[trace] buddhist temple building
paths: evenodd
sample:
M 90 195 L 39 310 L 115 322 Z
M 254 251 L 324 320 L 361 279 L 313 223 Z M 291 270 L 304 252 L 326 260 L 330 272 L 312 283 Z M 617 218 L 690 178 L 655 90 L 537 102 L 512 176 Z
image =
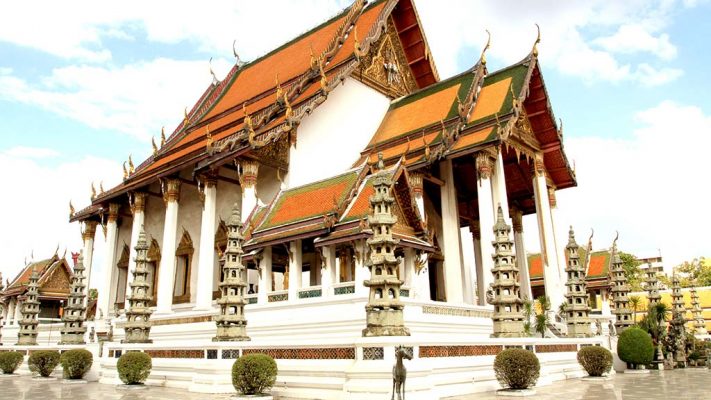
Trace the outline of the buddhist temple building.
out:
M 38 299 L 40 303 L 40 312 L 38 316 L 40 323 L 52 321 L 58 321 L 61 317 L 62 309 L 66 304 L 70 291 L 71 281 L 73 273 L 66 259 L 55 254 L 47 259 L 28 263 L 12 281 L 11 279 L 0 295 L 0 302 L 4 303 L 4 320 L 7 325 L 16 324 L 22 317 L 22 303 L 25 299 L 33 269 L 38 273 Z

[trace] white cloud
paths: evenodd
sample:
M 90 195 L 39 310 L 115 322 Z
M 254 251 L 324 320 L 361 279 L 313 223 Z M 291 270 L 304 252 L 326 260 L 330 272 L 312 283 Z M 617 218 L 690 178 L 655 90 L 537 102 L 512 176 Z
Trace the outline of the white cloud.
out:
M 674 68 L 665 68 L 657 69 L 645 63 L 643 63 L 638 66 L 637 71 L 634 75 L 634 78 L 644 86 L 650 87 L 662 85 L 672 81 L 683 75 L 683 70 Z
M 711 115 L 705 114 L 700 108 L 666 101 L 654 107 L 636 114 L 635 119 L 639 125 L 630 139 L 598 138 L 592 137 L 566 139 L 566 150 L 570 159 L 576 162 L 579 187 L 558 191 L 557 230 L 561 236 L 565 234 L 569 225 L 573 225 L 578 235 L 578 243 L 584 243 L 590 228 L 596 229 L 595 248 L 606 248 L 610 246 L 616 230 L 620 231 L 620 248 L 641 257 L 656 256 L 659 249 L 667 264 L 672 266 L 695 257 L 711 255 L 711 246 L 708 241 L 708 228 L 711 224 L 711 215 L 708 211 L 708 200 L 711 196 L 711 187 L 707 183 L 708 151 L 711 146 Z M 526 219 L 527 250 L 538 249 L 537 231 L 534 219 Z
M 459 72 L 458 57 L 468 48 L 481 49 L 486 41 L 485 28 L 492 32 L 492 45 L 488 58 L 496 64 L 509 64 L 524 58 L 530 51 L 536 36 L 535 23 L 541 26 L 542 41 L 539 47 L 542 63 L 548 67 L 553 67 L 568 75 L 582 78 L 587 84 L 602 81 L 616 82 L 636 81 L 644 85 L 665 83 L 679 76 L 669 68 L 644 68 L 653 62 L 667 62 L 675 57 L 677 51 L 669 35 L 663 31 L 670 23 L 676 8 L 695 4 L 680 4 L 675 0 L 650 2 L 640 1 L 611 2 L 603 0 L 587 1 L 547 1 L 525 2 L 516 1 L 476 2 L 457 0 L 445 3 L 431 0 L 415 0 L 437 65 L 443 77 Z M 640 79 L 634 75 L 641 70 L 645 77 Z
M 0 170 L 13 172 L 2 175 L 6 195 L 0 196 L 0 207 L 3 211 L 3 225 L 5 229 L 0 230 L 0 241 L 3 245 L 3 262 L 2 273 L 4 279 L 13 279 L 33 252 L 35 260 L 51 257 L 58 244 L 60 257 L 66 247 L 68 259 L 71 252 L 78 252 L 82 247 L 82 243 L 78 223 L 68 224 L 69 202 L 71 198 L 78 209 L 89 203 L 89 192 L 88 182 L 103 177 L 105 183 L 110 185 L 120 182 L 120 166 L 114 161 L 92 157 L 85 157 L 79 160 L 50 166 L 43 165 L 30 151 L 10 151 L 0 152 Z M 95 255 L 92 277 L 92 286 L 99 282 L 104 243 L 104 238 L 99 227 L 95 240 Z M 85 194 L 85 198 L 76 198 L 77 193 Z
M 211 81 L 207 62 L 197 61 L 180 61 L 160 58 L 147 62 L 142 62 L 118 68 L 81 65 L 55 69 L 49 76 L 30 82 L 8 74 L 0 75 L 0 99 L 30 104 L 81 122 L 93 128 L 120 131 L 147 141 L 153 135 L 158 135 L 163 124 L 168 132 L 181 121 L 184 109 L 193 105 Z M 214 69 L 219 76 L 224 76 L 230 67 L 229 62 L 222 59 L 213 61 Z

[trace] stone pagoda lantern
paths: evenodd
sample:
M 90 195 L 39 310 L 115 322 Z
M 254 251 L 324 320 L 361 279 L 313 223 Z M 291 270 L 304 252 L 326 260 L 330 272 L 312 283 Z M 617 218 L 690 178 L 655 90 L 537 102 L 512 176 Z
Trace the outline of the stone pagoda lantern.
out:
M 520 295 L 519 271 L 516 263 L 513 242 L 510 237 L 511 227 L 505 223 L 502 209 L 500 204 L 497 211 L 497 221 L 493 228 L 496 239 L 492 242 L 495 250 L 493 257 L 494 267 L 491 271 L 494 276 L 494 280 L 491 286 L 491 303 L 494 307 L 493 320 L 493 337 L 520 337 L 524 336 L 523 302 Z
M 691 307 L 693 318 L 694 334 L 699 335 L 708 335 L 705 320 L 702 315 L 702 309 L 700 305 L 699 298 L 698 294 L 695 287 L 690 287 Z
M 623 263 L 617 249 L 616 238 L 612 250 L 612 288 L 613 300 L 615 307 L 613 313 L 616 317 L 615 326 L 618 334 L 633 324 L 632 317 L 632 312 L 629 307 L 629 302 L 628 295 L 630 290 L 623 266 Z
M 85 344 L 84 336 L 86 332 L 86 326 L 84 326 L 86 308 L 84 303 L 86 286 L 84 272 L 83 259 L 83 255 L 79 254 L 74 267 L 74 273 L 72 278 L 71 289 L 62 317 L 64 325 L 61 331 L 61 336 L 60 345 L 75 344 Z
M 661 301 L 661 296 L 659 292 L 659 288 L 657 276 L 656 272 L 652 270 L 651 262 L 648 266 L 646 273 L 647 277 L 646 282 L 646 290 L 648 293 L 647 298 L 650 306 L 657 304 Z
M 369 198 L 372 213 L 368 218 L 368 224 L 373 233 L 372 237 L 366 241 L 370 249 L 370 258 L 366 263 L 371 275 L 369 280 L 364 281 L 364 285 L 369 288 L 369 298 L 366 308 L 366 318 L 367 326 L 362 333 L 364 337 L 377 336 L 409 336 L 410 332 L 404 325 L 403 309 L 404 305 L 400 299 L 400 289 L 403 282 L 398 278 L 397 273 L 400 261 L 394 254 L 399 241 L 392 236 L 392 229 L 398 220 L 393 214 L 394 198 L 391 194 L 392 178 L 391 174 L 385 170 L 381 154 L 379 154 L 378 171 L 373 179 L 375 193 Z
M 243 225 L 241 221 L 239 204 L 235 203 L 231 216 L 227 224 L 227 246 L 221 262 L 222 268 L 222 279 L 219 285 L 221 296 L 218 301 L 220 313 L 215 319 L 217 326 L 217 333 L 212 341 L 249 341 L 246 331 L 247 322 L 244 315 L 245 300 L 244 295 L 247 284 L 245 278 L 246 270 L 242 263 L 242 249 L 243 237 L 241 232 Z
M 149 336 L 151 327 L 150 318 L 151 314 L 150 305 L 152 298 L 150 291 L 151 284 L 147 280 L 148 273 L 147 266 L 147 252 L 149 248 L 143 227 L 141 227 L 136 247 L 135 269 L 133 271 L 133 279 L 130 284 L 131 294 L 128 298 L 129 307 L 127 308 L 126 315 L 127 320 L 124 326 L 125 336 L 124 343 L 151 343 Z
M 29 282 L 26 297 L 22 307 L 22 318 L 19 322 L 18 340 L 16 345 L 37 345 L 38 325 L 38 315 L 40 311 L 40 302 L 38 299 L 38 273 L 33 266 Z
M 584 267 L 580 262 L 579 247 L 574 238 L 574 232 L 571 225 L 569 233 L 569 242 L 566 247 L 568 258 L 566 270 L 567 276 L 567 292 L 565 296 L 567 300 L 565 311 L 567 315 L 567 337 L 588 337 L 592 336 L 589 314 L 590 310 L 588 303 L 588 296 L 586 288 L 585 271 Z

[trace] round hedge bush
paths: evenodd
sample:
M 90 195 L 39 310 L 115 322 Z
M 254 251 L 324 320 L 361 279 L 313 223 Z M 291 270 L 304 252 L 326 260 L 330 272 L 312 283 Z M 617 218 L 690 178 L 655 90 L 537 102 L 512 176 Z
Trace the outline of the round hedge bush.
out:
M 36 351 L 31 351 L 28 361 L 30 371 L 39 373 L 40 376 L 45 377 L 49 377 L 59 363 L 60 359 L 60 355 L 59 352 L 50 350 L 38 350 Z
M 591 377 L 598 377 L 610 371 L 613 364 L 613 357 L 611 352 L 606 348 L 599 346 L 588 346 L 580 349 L 577 354 L 577 359 L 580 364 Z
M 270 389 L 275 382 L 278 369 L 276 363 L 273 358 L 265 354 L 248 354 L 237 359 L 234 363 L 232 369 L 232 383 L 236 390 L 245 395 L 261 394 Z
M 617 353 L 621 360 L 626 362 L 635 366 L 648 364 L 652 362 L 654 354 L 654 348 L 652 340 L 649 334 L 640 328 L 632 327 L 623 331 L 619 336 L 617 346 Z
M 121 381 L 128 385 L 143 384 L 150 374 L 152 367 L 152 362 L 151 358 L 148 354 L 141 352 L 129 352 L 122 355 L 117 362 L 117 368 Z
M 63 370 L 64 377 L 68 379 L 81 379 L 88 372 L 92 365 L 93 361 L 93 356 L 90 351 L 83 349 L 75 349 L 69 350 L 61 354 L 60 360 Z
M 517 348 L 512 348 L 504 350 L 497 355 L 494 362 L 494 370 L 497 379 L 502 386 L 513 389 L 525 389 L 535 385 L 540 373 L 540 364 L 538 359 L 534 353 L 528 350 Z
M 22 363 L 25 356 L 21 353 L 16 351 L 9 351 L 0 353 L 0 368 L 3 374 L 13 374 Z

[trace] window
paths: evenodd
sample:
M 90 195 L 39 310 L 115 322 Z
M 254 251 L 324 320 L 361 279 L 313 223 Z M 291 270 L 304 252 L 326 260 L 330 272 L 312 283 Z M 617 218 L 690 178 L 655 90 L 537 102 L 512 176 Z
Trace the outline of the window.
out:
M 124 309 L 128 306 L 125 303 L 126 290 L 128 282 L 128 268 L 130 253 L 129 246 L 125 244 L 124 245 L 121 255 L 117 264 L 117 269 L 118 273 L 116 290 L 115 303 L 116 308 L 120 309 Z
M 153 306 L 157 305 L 158 278 L 160 271 L 160 263 L 161 255 L 160 248 L 156 240 L 152 238 L 151 243 L 148 251 L 146 268 L 148 272 L 146 280 L 151 286 L 149 289 L 152 299 L 148 305 Z
M 188 232 L 184 230 L 178 247 L 176 251 L 176 266 L 174 279 L 173 300 L 174 304 L 186 303 L 190 302 L 190 288 L 191 266 L 192 257 L 194 250 L 191 238 Z

